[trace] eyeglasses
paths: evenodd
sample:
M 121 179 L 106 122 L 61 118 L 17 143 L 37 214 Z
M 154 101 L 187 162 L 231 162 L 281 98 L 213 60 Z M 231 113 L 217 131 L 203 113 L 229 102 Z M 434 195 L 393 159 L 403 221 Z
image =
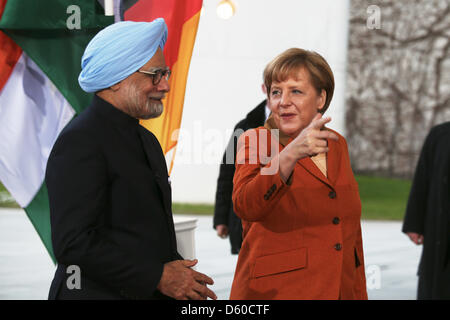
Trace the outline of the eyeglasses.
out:
M 162 69 L 157 69 L 150 71 L 138 70 L 137 72 L 145 74 L 151 76 L 152 78 L 153 85 L 158 85 L 163 77 L 168 81 L 170 77 L 171 73 L 170 69 L 169 68 L 166 68 Z

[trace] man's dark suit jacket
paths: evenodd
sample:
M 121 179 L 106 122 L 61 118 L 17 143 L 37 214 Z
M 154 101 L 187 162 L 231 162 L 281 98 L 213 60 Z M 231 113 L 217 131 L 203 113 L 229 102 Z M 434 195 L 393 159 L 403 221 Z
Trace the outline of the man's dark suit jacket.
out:
M 155 136 L 139 124 L 138 120 L 129 116 L 95 95 L 92 105 L 69 123 L 59 136 L 49 157 L 46 174 L 46 182 L 49 196 L 53 247 L 58 266 L 50 290 L 49 299 L 156 299 L 167 298 L 156 289 L 162 274 L 164 263 L 182 258 L 177 252 L 171 205 L 171 188 L 169 184 L 166 164 L 162 150 Z M 79 266 L 81 273 L 81 289 L 69 289 L 67 281 L 73 274 L 66 269 L 72 265 Z
M 234 133 L 231 138 L 224 153 L 222 162 L 220 168 L 217 184 L 213 225 L 214 229 L 218 224 L 224 224 L 228 226 L 232 254 L 238 254 L 240 250 L 242 242 L 242 226 L 241 221 L 234 211 L 232 202 L 233 180 L 235 169 L 235 163 L 227 163 L 227 154 L 233 154 L 232 160 L 236 158 L 237 146 L 237 142 L 242 132 L 252 128 L 256 128 L 264 124 L 266 117 L 265 113 L 267 101 L 265 100 L 247 114 L 246 118 L 242 119 L 234 128 Z
M 432 128 L 426 138 L 419 157 L 411 187 L 402 229 L 404 233 L 412 232 L 424 235 L 423 247 L 418 270 L 417 300 L 450 300 L 450 143 L 450 122 L 444 122 Z

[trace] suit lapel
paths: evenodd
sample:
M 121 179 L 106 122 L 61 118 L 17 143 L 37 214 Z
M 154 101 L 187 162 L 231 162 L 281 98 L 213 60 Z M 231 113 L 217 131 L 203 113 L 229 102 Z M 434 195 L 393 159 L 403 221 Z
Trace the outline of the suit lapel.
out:
M 155 176 L 155 179 L 163 197 L 164 208 L 166 209 L 166 213 L 171 214 L 171 189 L 168 180 L 168 174 L 165 159 L 161 148 L 158 141 L 151 132 L 139 125 L 138 129 L 140 138 L 141 138 L 146 157 Z
M 156 182 L 161 192 L 166 219 L 169 226 L 169 230 L 171 233 L 172 241 L 176 252 L 177 250 L 175 230 L 171 207 L 171 186 L 169 185 L 167 168 L 163 152 L 157 138 L 149 131 L 142 126 L 138 126 L 138 132 L 142 142 L 146 157 L 155 177 Z

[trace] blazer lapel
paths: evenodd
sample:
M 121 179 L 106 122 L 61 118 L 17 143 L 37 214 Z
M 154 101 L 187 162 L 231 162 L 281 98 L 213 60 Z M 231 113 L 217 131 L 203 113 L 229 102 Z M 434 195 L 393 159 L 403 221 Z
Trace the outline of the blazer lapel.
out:
M 309 156 L 305 158 L 301 159 L 298 162 L 302 167 L 316 178 L 330 187 L 330 188 L 334 189 L 334 187 L 330 180 L 326 177 L 323 174 L 320 170 L 314 163 Z M 328 156 L 327 154 L 327 172 L 328 170 Z M 328 171 L 327 174 L 329 174 Z
M 332 183 L 333 187 L 336 183 L 339 175 L 340 164 L 342 156 L 342 151 L 339 145 L 339 141 L 330 140 L 326 140 L 328 141 L 329 151 L 327 155 L 327 170 L 328 180 Z

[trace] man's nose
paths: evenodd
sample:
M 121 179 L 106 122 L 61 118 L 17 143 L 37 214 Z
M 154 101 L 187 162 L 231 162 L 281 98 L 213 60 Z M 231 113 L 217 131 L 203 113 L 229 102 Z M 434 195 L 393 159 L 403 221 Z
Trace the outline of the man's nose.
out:
M 166 92 L 170 91 L 170 88 L 169 81 L 164 77 L 163 76 L 157 86 L 157 90 Z

